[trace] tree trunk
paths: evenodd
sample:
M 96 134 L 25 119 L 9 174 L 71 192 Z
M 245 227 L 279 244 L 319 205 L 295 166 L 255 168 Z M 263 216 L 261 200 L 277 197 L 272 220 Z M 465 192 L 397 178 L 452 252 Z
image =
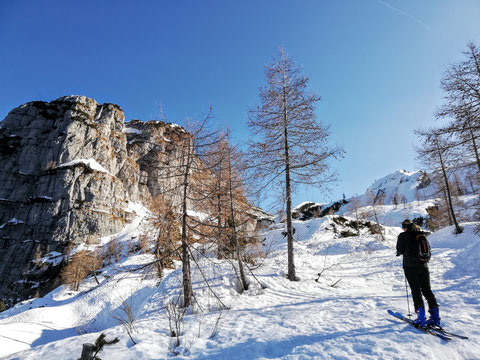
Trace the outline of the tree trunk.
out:
M 381 230 L 381 226 L 380 226 L 378 218 L 376 212 L 374 204 L 372 207 L 373 209 L 374 215 L 376 222 L 377 226 L 379 230 L 380 235 L 383 241 L 385 241 L 385 238 Z
M 469 175 L 468 179 L 472 190 L 473 195 L 477 195 L 476 194 L 473 184 L 471 177 Z
M 220 189 L 221 189 L 221 185 L 220 181 L 217 181 L 217 188 L 219 192 L 218 191 L 217 198 L 217 225 L 218 229 L 222 229 L 222 207 Z M 220 259 L 223 257 L 222 251 L 223 251 L 222 247 L 223 247 L 222 239 L 220 236 L 220 240 L 217 247 L 217 258 Z
M 287 108 L 286 89 L 285 75 L 284 73 L 283 94 L 284 139 L 285 170 L 285 179 L 286 201 L 286 211 L 287 233 L 287 246 L 288 268 L 288 278 L 291 282 L 296 280 L 294 261 L 293 238 L 292 213 L 291 215 L 292 207 L 291 190 L 290 167 L 289 149 L 288 120 Z
M 470 129 L 469 129 L 472 142 L 475 155 L 476 159 L 476 161 L 479 172 L 480 174 L 480 157 L 478 151 L 478 149 L 476 143 L 474 134 L 472 129 L 470 126 Z
M 240 245 L 238 240 L 236 222 L 235 216 L 234 201 L 232 185 L 232 178 L 231 163 L 230 152 L 229 154 L 228 165 L 229 175 L 228 180 L 229 178 L 229 187 L 230 209 L 232 221 L 232 234 L 234 242 L 236 249 L 236 254 L 239 268 L 240 278 L 242 286 L 242 291 L 247 290 L 248 288 L 248 282 L 247 282 L 244 270 L 241 251 L 240 249 Z
M 157 270 L 157 274 L 160 279 L 162 279 L 163 275 L 163 266 L 160 255 L 159 242 L 158 238 L 157 241 L 157 243 L 155 251 L 156 263 Z
M 450 210 L 449 208 L 447 194 L 445 188 L 443 188 L 442 191 L 444 198 L 446 208 L 447 206 L 447 209 L 448 223 L 450 227 L 451 225 L 452 227 L 453 223 Z
M 437 137 L 436 140 L 436 145 L 438 153 L 442 171 L 442 173 L 446 188 L 447 199 L 448 201 L 448 205 L 452 219 L 453 222 L 455 226 L 456 232 L 458 234 L 462 233 L 462 230 L 457 221 L 454 211 L 452 202 L 450 189 L 446 172 L 443 160 L 442 153 L 439 146 Z
M 94 353 L 95 345 L 90 343 L 84 343 L 83 346 L 81 356 L 79 360 L 93 360 L 94 358 Z
M 98 279 L 97 276 L 96 269 L 93 269 L 93 275 L 95 280 L 98 286 L 100 284 Z
M 185 167 L 183 188 L 182 211 L 182 271 L 183 279 L 184 301 L 183 307 L 188 307 L 192 304 L 193 290 L 191 278 L 191 273 L 189 255 L 188 250 L 187 227 L 187 205 L 188 183 L 188 179 L 190 168 L 190 156 L 191 146 L 189 141 L 186 157 L 187 156 Z
M 356 205 L 355 207 L 355 211 L 356 221 L 356 225 L 357 235 L 360 236 L 359 219 L 358 214 L 358 210 Z

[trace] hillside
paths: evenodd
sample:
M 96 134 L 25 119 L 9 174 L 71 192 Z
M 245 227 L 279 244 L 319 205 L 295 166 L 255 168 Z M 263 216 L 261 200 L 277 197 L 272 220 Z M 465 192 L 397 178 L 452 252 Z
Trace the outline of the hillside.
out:
M 480 260 L 480 238 L 473 233 L 475 225 L 466 223 L 464 234 L 454 236 L 452 228 L 445 228 L 429 236 L 434 253 L 431 261 L 432 287 L 441 305 L 442 321 L 449 330 L 468 335 L 471 340 L 456 340 L 446 343 L 432 336 L 421 333 L 389 316 L 387 308 L 407 313 L 404 279 L 400 259 L 393 256 L 398 227 L 386 227 L 386 241 L 382 242 L 365 229 L 360 236 L 341 238 L 332 228 L 341 229 L 336 216 L 295 222 L 295 261 L 300 282 L 286 281 L 286 244 L 282 234 L 283 224 L 276 224 L 266 233 L 263 249 L 269 255 L 262 265 L 249 274 L 250 289 L 241 295 L 236 290 L 236 279 L 231 262 L 207 256 L 196 255 L 199 267 L 193 266 L 194 288 L 198 305 L 185 315 L 179 347 L 174 346 L 175 338 L 171 338 L 165 306 L 178 296 L 181 278 L 180 269 L 170 271 L 160 283 L 151 267 L 135 272 L 124 272 L 151 260 L 151 256 L 139 254 L 126 257 L 102 270 L 98 287 L 91 277 L 82 282 L 79 293 L 62 286 L 42 298 L 20 304 L 0 315 L 1 355 L 8 359 L 78 359 L 83 343 L 93 342 L 103 330 L 111 338 L 119 336 L 120 343 L 107 347 L 100 355 L 102 359 L 163 359 L 167 358 L 192 359 L 267 359 L 278 358 L 303 359 L 409 359 L 413 356 L 428 359 L 471 359 L 480 357 L 480 301 L 480 271 L 477 265 Z M 125 299 L 131 305 L 135 318 L 134 345 L 113 315 L 122 315 L 120 306 Z M 126 229 L 125 239 L 136 235 L 136 229 Z M 205 285 L 204 276 L 209 279 L 210 289 Z

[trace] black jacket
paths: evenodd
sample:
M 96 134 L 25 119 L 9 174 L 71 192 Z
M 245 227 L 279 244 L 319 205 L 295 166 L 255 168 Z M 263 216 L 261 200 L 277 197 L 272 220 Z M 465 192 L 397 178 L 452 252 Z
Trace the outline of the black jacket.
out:
M 417 259 L 411 256 L 409 256 L 408 252 L 410 249 L 409 245 L 410 241 L 415 241 L 417 235 L 424 233 L 417 231 L 406 231 L 399 234 L 397 240 L 396 250 L 397 250 L 396 256 L 403 255 L 403 268 L 428 268 L 427 263 L 421 262 Z

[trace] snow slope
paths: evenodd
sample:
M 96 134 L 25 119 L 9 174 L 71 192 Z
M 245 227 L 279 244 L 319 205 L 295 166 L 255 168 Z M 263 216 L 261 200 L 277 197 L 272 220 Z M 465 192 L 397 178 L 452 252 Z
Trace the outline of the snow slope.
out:
M 404 170 L 400 170 L 375 181 L 363 194 L 347 199 L 348 203 L 342 206 L 335 214 L 356 217 L 356 212 L 361 219 L 365 218 L 371 221 L 376 221 L 372 204 L 378 194 L 382 201 L 378 200 L 375 205 L 375 210 L 380 224 L 390 226 L 399 226 L 404 219 L 408 218 L 412 219 L 417 218 L 421 218 L 425 219 L 430 216 L 426 210 L 442 202 L 434 184 L 429 182 L 428 177 L 424 172 L 420 171 L 408 172 Z M 454 207 L 457 218 L 461 221 L 471 221 L 476 218 L 475 212 L 478 207 L 477 203 L 479 199 L 478 195 L 468 194 L 469 189 L 465 184 L 461 184 L 464 188 L 466 195 L 462 195 L 454 198 Z M 333 204 L 322 204 L 324 208 Z M 395 205 L 394 199 L 396 199 L 397 205 Z
M 436 204 L 435 200 L 427 200 L 423 201 L 416 201 L 404 204 L 394 205 L 376 205 L 375 210 L 380 224 L 388 226 L 400 226 L 402 221 L 408 218 L 412 219 L 420 217 L 425 218 L 429 216 L 426 209 Z M 364 206 L 357 209 L 359 218 L 365 218 L 375 222 L 373 206 Z M 341 208 L 337 214 L 355 218 L 355 211 L 350 208 L 348 203 L 346 206 Z
M 164 306 L 178 297 L 181 281 L 181 270 L 170 270 L 160 283 L 153 270 L 125 272 L 151 260 L 149 255 L 131 256 L 104 269 L 98 287 L 91 278 L 84 281 L 79 292 L 73 292 L 62 286 L 43 298 L 21 304 L 0 314 L 0 357 L 7 359 L 78 359 L 83 343 L 94 341 L 103 330 L 109 338 L 120 337 L 120 343 L 107 347 L 99 356 L 103 359 L 303 359 L 480 359 L 480 238 L 472 232 L 476 224 L 465 224 L 465 233 L 454 236 L 452 227 L 440 230 L 429 237 L 433 250 L 431 263 L 432 287 L 441 306 L 442 321 L 450 331 L 468 335 L 471 340 L 454 340 L 448 343 L 418 331 L 388 315 L 387 308 L 407 313 L 405 287 L 400 258 L 395 258 L 395 242 L 400 228 L 387 226 L 385 243 L 373 235 L 340 238 L 332 231 L 332 217 L 295 222 L 295 263 L 299 281 L 291 282 L 286 279 L 286 242 L 282 233 L 284 224 L 277 224 L 265 235 L 263 250 L 269 254 L 260 266 L 249 272 L 250 289 L 242 294 L 237 293 L 235 272 L 231 261 L 215 259 L 195 251 L 196 259 L 192 264 L 195 295 L 199 305 L 186 314 L 179 346 L 174 347 Z M 124 300 L 130 303 L 136 318 L 135 346 L 112 315 L 121 314 L 119 307 Z M 210 288 L 203 281 L 204 276 L 209 279 Z
M 380 179 L 375 181 L 366 191 L 367 192 L 363 195 L 365 203 L 371 202 L 371 200 L 367 200 L 369 194 L 375 196 L 381 191 L 384 195 L 384 204 L 394 204 L 394 197 L 397 196 L 398 203 L 401 203 L 399 196 L 404 196 L 407 202 L 414 202 L 417 198 L 422 199 L 426 197 L 430 197 L 435 192 L 433 183 L 428 185 L 428 177 L 423 171 L 416 171 L 410 172 L 403 170 L 399 170 Z

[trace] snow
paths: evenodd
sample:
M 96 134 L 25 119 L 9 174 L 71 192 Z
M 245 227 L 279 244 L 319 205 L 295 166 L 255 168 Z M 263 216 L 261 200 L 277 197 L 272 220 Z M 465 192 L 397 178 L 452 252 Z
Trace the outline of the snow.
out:
M 421 217 L 425 218 L 429 216 L 426 210 L 428 208 L 435 205 L 435 200 L 427 200 L 423 201 L 415 201 L 410 203 L 395 205 L 375 205 L 375 211 L 379 220 L 380 224 L 384 224 L 388 226 L 400 226 L 401 222 L 407 218 L 411 219 Z M 372 206 L 364 206 L 357 210 L 360 218 L 363 217 L 375 222 L 375 219 Z M 338 214 L 347 215 L 345 216 L 355 217 L 355 211 L 348 206 L 342 207 Z
M 71 255 L 83 250 L 94 251 L 101 248 L 106 252 L 109 243 L 115 239 L 117 246 L 121 248 L 124 255 L 128 251 L 129 243 L 133 241 L 133 240 L 138 241 L 139 235 L 146 232 L 145 226 L 148 225 L 144 222 L 153 214 L 141 204 L 132 202 L 129 202 L 125 211 L 135 214 L 135 216 L 131 222 L 124 227 L 120 232 L 103 237 L 99 239 L 97 244 L 81 244 L 71 251 Z
M 24 302 L 0 314 L 0 356 L 9 359 L 79 359 L 83 343 L 94 341 L 102 331 L 109 339 L 119 335 L 120 343 L 105 348 L 99 355 L 103 359 L 233 359 L 471 359 L 480 358 L 480 268 L 480 238 L 474 233 L 475 223 L 465 223 L 465 232 L 455 236 L 451 226 L 428 236 L 434 252 L 430 263 L 432 287 L 441 306 L 441 318 L 448 330 L 469 336 L 471 340 L 453 340 L 447 344 L 434 337 L 420 332 L 388 315 L 388 308 L 406 314 L 405 284 L 400 258 L 395 257 L 396 236 L 402 230 L 398 227 L 386 227 L 386 242 L 371 234 L 341 238 L 332 230 L 333 216 L 295 222 L 295 263 L 299 281 L 287 281 L 286 239 L 281 233 L 285 224 L 272 225 L 272 230 L 264 233 L 262 251 L 268 255 L 259 268 L 247 273 L 250 289 L 239 294 L 232 261 L 207 258 L 193 249 L 192 274 L 195 296 L 199 304 L 186 313 L 179 347 L 174 347 L 164 306 L 170 301 L 175 301 L 181 292 L 181 267 L 166 271 L 161 282 L 156 276 L 154 269 L 148 268 L 144 271 L 126 272 L 152 260 L 152 255 L 139 254 L 122 257 L 121 261 L 105 267 L 99 275 L 100 286 L 89 277 L 83 281 L 78 293 L 61 286 L 44 297 Z M 138 236 L 140 227 L 147 227 L 148 210 L 138 204 L 130 203 L 128 208 L 137 214 L 136 220 L 121 232 L 111 236 L 121 242 Z M 124 329 L 112 315 L 121 315 L 120 305 L 125 301 L 131 301 L 137 329 L 133 334 L 137 346 L 130 341 Z M 209 279 L 210 287 L 205 286 L 203 276 Z
M 173 128 L 178 129 L 180 131 L 185 133 L 186 132 L 184 128 L 180 125 L 173 123 L 168 123 L 169 126 Z
M 302 202 L 293 208 L 292 211 L 293 213 L 297 212 L 301 212 L 300 211 L 304 206 L 309 205 L 309 207 L 317 206 L 321 206 L 319 207 L 322 208 L 327 205 L 330 205 L 326 203 L 316 203 L 308 201 L 303 201 L 305 202 Z
M 193 217 L 197 218 L 198 220 L 203 221 L 209 218 L 209 215 L 205 213 L 189 209 L 187 211 L 187 215 Z
M 420 178 L 424 173 L 420 171 L 408 172 L 404 170 L 400 170 L 374 182 L 374 184 L 367 189 L 367 193 L 371 193 L 375 195 L 379 189 L 384 190 L 386 200 L 391 202 L 395 194 L 400 194 L 405 196 L 408 202 L 413 202 L 416 198 L 416 194 L 415 194 Z
M 24 224 L 24 222 L 19 220 L 15 218 L 13 218 L 9 220 L 8 223 L 11 224 Z
M 308 201 L 303 201 L 305 202 L 302 202 L 293 208 L 292 212 L 298 211 L 304 206 L 308 204 L 312 204 L 313 206 L 313 203 Z
M 3 229 L 7 224 L 10 225 L 24 224 L 26 223 L 22 221 L 15 218 L 10 219 L 7 223 L 2 224 L 0 227 L 0 229 Z
M 72 166 L 74 166 L 81 163 L 93 170 L 106 173 L 114 177 L 114 175 L 112 174 L 94 159 L 90 158 L 88 159 L 79 159 L 71 161 L 70 162 L 58 165 L 57 168 L 67 167 Z
M 53 198 L 49 196 L 44 196 L 46 195 L 42 196 L 38 196 L 38 198 L 48 200 L 53 200 Z
M 138 129 L 125 127 L 124 130 L 125 133 L 136 134 L 138 135 L 142 133 L 142 131 Z
M 404 197 L 407 203 L 410 203 L 419 200 L 430 198 L 436 191 L 433 184 L 429 184 L 428 186 L 421 188 L 421 180 L 424 175 L 424 172 L 418 171 L 409 172 L 404 170 L 399 170 L 382 178 L 377 180 L 368 188 L 364 194 L 358 196 L 358 200 L 363 206 L 371 204 L 377 194 L 382 193 L 384 194 L 383 201 L 384 204 L 394 204 L 394 199 L 396 196 L 398 204 L 402 203 L 402 197 Z
M 63 254 L 55 251 L 52 251 L 41 258 L 37 260 L 34 260 L 37 265 L 40 266 L 43 264 L 48 264 L 54 266 L 56 266 L 60 264 L 63 258 Z

